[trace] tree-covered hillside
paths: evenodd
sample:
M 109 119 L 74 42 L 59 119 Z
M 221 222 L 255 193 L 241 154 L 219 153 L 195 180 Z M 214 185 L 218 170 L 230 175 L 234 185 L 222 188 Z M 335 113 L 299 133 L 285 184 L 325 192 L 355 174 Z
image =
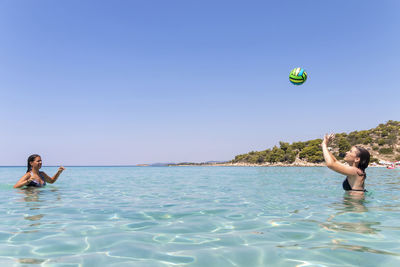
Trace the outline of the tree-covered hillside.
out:
M 400 144 L 398 136 L 400 132 L 400 122 L 391 120 L 386 123 L 378 125 L 377 127 L 369 130 L 356 131 L 348 133 L 337 133 L 334 142 L 328 146 L 332 147 L 332 152 L 338 159 L 342 159 L 347 151 L 354 145 L 359 145 L 368 149 L 372 156 L 371 162 L 376 162 L 380 160 L 395 161 L 400 160 Z M 237 155 L 231 163 L 250 163 L 255 164 L 284 162 L 285 163 L 292 163 L 298 160 L 314 163 L 319 163 L 324 161 L 321 146 L 322 139 L 315 139 L 303 142 L 294 142 L 291 144 L 284 142 L 279 142 L 279 147 L 275 146 L 271 149 L 267 149 L 263 151 L 253 151 L 246 154 Z

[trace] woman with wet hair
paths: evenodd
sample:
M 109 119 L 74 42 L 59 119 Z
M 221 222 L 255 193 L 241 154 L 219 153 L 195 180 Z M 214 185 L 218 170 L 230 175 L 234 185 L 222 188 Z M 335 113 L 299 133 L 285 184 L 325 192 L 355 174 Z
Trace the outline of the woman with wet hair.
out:
M 328 143 L 334 139 L 334 134 L 329 135 L 325 135 L 323 141 L 321 145 L 323 150 L 324 157 L 327 167 L 337 172 L 347 176 L 343 183 L 343 189 L 351 194 L 361 195 L 365 192 L 364 184 L 366 177 L 365 169 L 367 168 L 370 160 L 370 153 L 364 148 L 358 146 L 354 146 L 345 154 L 344 160 L 348 165 L 348 166 L 339 162 L 328 149 Z
M 46 185 L 46 183 L 54 183 L 65 169 L 64 167 L 60 166 L 56 174 L 52 177 L 49 176 L 44 172 L 38 170 L 42 167 L 42 161 L 40 156 L 36 154 L 32 154 L 34 155 L 29 156 L 27 162 L 27 171 L 25 175 L 14 185 L 14 188 L 19 188 L 25 186 L 42 187 Z

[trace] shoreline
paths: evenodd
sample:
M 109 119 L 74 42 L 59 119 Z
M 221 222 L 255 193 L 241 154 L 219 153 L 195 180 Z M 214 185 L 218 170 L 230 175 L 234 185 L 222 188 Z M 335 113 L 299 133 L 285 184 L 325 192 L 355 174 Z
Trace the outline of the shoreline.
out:
M 202 166 L 207 167 L 217 167 L 221 166 L 230 167 L 326 167 L 326 163 L 303 163 L 297 162 L 299 163 L 294 163 L 290 164 L 286 163 L 265 163 L 261 164 L 243 163 L 226 163 L 204 164 L 187 164 L 167 165 L 173 167 L 175 166 L 180 167 Z M 368 168 L 375 167 L 382 168 L 386 168 L 386 166 L 384 165 L 372 165 Z

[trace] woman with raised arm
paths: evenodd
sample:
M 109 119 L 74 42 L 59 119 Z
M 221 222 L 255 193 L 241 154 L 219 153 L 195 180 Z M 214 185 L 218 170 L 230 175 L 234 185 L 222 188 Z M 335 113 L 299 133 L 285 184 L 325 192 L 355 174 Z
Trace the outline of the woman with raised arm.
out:
M 328 149 L 328 143 L 334 139 L 334 134 L 325 135 L 321 145 L 323 150 L 323 154 L 327 167 L 337 172 L 347 176 L 343 183 L 343 189 L 348 192 L 352 194 L 360 195 L 366 192 L 364 184 L 366 177 L 365 169 L 367 168 L 370 160 L 370 153 L 365 149 L 361 147 L 357 146 L 353 146 L 350 151 L 346 152 L 344 159 L 344 161 L 348 163 L 348 166 L 339 162 Z
M 27 171 L 25 175 L 14 185 L 14 188 L 19 188 L 24 186 L 28 186 L 41 187 L 46 185 L 46 181 L 48 183 L 54 183 L 65 169 L 64 167 L 60 166 L 56 174 L 52 177 L 49 176 L 44 172 L 38 170 L 42 167 L 42 161 L 40 156 L 36 154 L 29 156 L 27 162 Z

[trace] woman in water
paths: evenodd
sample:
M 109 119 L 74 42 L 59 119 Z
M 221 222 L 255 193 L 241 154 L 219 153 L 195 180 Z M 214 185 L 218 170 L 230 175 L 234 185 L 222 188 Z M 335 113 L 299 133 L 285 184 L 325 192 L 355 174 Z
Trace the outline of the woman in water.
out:
M 42 161 L 40 156 L 36 154 L 33 155 L 29 156 L 27 162 L 27 171 L 25 175 L 14 185 L 14 188 L 19 188 L 24 186 L 28 186 L 41 187 L 46 185 L 46 181 L 48 183 L 54 183 L 58 178 L 65 168 L 61 166 L 59 168 L 56 174 L 52 177 L 49 176 L 44 172 L 38 170 L 42 167 Z
M 366 177 L 365 169 L 367 168 L 370 160 L 370 153 L 365 149 L 361 147 L 357 146 L 353 146 L 350 151 L 346 152 L 346 156 L 344 157 L 344 161 L 348 163 L 348 166 L 341 163 L 336 159 L 328 149 L 328 143 L 334 139 L 334 134 L 325 135 L 323 141 L 321 145 L 323 150 L 323 154 L 327 167 L 337 172 L 347 176 L 343 183 L 343 189 L 353 195 L 361 195 L 366 191 L 364 188 L 364 184 Z

